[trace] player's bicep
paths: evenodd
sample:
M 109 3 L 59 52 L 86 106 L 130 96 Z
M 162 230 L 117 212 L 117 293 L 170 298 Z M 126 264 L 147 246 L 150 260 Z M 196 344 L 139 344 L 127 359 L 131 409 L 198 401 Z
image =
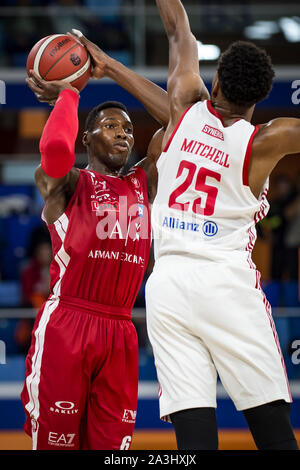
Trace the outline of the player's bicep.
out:
M 272 142 L 274 150 L 277 154 L 279 159 L 286 155 L 300 153 L 300 119 L 294 118 L 279 118 L 271 121 L 265 128 Z

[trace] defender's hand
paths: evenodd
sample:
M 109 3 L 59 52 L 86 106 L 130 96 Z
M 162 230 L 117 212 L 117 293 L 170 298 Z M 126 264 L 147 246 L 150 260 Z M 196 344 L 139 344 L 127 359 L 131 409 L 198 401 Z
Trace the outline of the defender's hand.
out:
M 68 83 L 61 80 L 52 81 L 48 81 L 44 80 L 37 75 L 32 69 L 29 73 L 30 77 L 26 78 L 26 82 L 29 87 L 34 93 L 37 98 L 41 102 L 47 102 L 51 105 L 54 106 L 60 92 L 65 89 L 70 89 L 74 91 L 79 95 L 79 91 Z
M 92 70 L 91 77 L 95 79 L 100 79 L 106 76 L 106 69 L 108 64 L 112 59 L 106 54 L 95 44 L 90 41 L 78 30 L 72 28 L 72 33 L 66 33 L 69 35 L 76 38 L 78 40 L 86 47 L 91 57 L 93 66 Z

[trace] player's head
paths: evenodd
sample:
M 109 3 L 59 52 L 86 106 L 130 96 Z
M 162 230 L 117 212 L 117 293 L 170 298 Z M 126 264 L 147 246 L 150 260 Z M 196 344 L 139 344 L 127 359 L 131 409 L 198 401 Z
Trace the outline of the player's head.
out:
M 217 73 L 213 85 L 212 94 L 217 91 L 213 89 L 217 83 L 224 98 L 229 102 L 239 107 L 249 108 L 266 98 L 269 94 L 272 88 L 272 83 L 274 76 L 274 72 L 271 60 L 265 51 L 254 44 L 250 42 L 242 41 L 238 41 L 231 44 L 227 50 L 223 52 L 218 62 Z
M 121 103 L 113 101 L 108 101 L 98 105 L 91 110 L 87 117 L 85 125 L 85 131 L 83 137 L 83 143 L 87 146 L 88 150 L 89 156 L 98 159 L 110 169 L 115 170 L 121 170 L 126 163 L 130 155 L 134 143 L 133 130 L 133 126 L 126 107 Z

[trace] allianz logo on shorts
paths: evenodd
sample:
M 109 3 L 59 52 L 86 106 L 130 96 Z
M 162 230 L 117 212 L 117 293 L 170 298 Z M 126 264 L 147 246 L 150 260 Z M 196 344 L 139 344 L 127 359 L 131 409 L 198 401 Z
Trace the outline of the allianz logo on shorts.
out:
M 65 401 L 57 401 L 56 403 L 55 401 L 55 406 L 50 406 L 50 411 L 59 414 L 69 415 L 72 414 L 76 414 L 78 413 L 78 409 L 75 409 L 75 405 L 73 402 Z

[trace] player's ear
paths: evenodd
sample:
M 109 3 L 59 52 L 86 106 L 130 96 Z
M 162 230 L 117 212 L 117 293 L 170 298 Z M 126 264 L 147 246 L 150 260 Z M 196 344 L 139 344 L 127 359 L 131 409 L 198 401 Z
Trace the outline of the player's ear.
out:
M 212 97 L 216 97 L 218 94 L 220 87 L 219 85 L 218 74 L 216 73 L 212 83 L 211 95 Z
M 90 143 L 90 133 L 87 131 L 86 130 L 83 134 L 83 136 L 82 141 L 83 145 L 87 147 Z

